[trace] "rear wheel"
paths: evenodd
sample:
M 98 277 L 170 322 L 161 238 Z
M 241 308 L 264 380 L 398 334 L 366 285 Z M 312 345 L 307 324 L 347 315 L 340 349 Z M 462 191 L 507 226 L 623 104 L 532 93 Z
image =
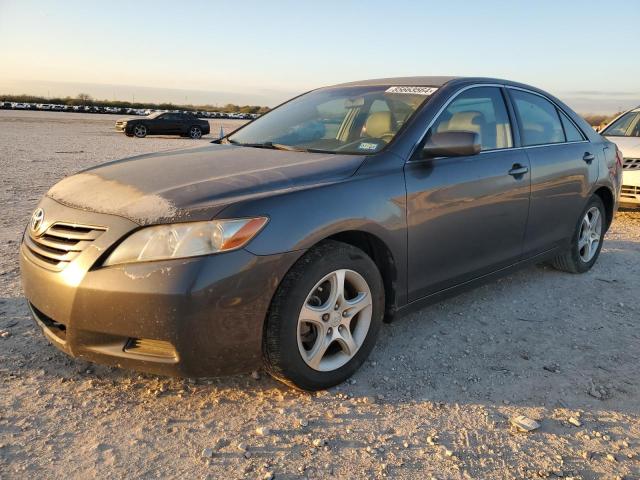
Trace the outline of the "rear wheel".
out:
M 202 131 L 200 127 L 196 126 L 192 126 L 189 130 L 189 137 L 193 139 L 200 139 L 202 136 Z
M 135 137 L 139 138 L 143 138 L 146 137 L 147 133 L 147 128 L 146 126 L 142 124 L 137 124 L 139 125 L 135 125 L 133 130 Z
M 594 196 L 590 200 L 582 214 L 576 228 L 570 249 L 553 260 L 552 264 L 556 269 L 572 273 L 583 273 L 591 269 L 597 260 L 601 250 L 605 231 L 606 219 L 606 212 L 603 203 L 599 196 Z
M 384 296 L 383 283 L 376 265 L 363 251 L 341 242 L 327 241 L 307 252 L 286 275 L 276 293 L 268 314 L 264 342 L 264 356 L 267 370 L 276 378 L 286 383 L 305 390 L 325 389 L 344 381 L 356 371 L 369 354 L 374 345 L 382 320 L 384 309 Z

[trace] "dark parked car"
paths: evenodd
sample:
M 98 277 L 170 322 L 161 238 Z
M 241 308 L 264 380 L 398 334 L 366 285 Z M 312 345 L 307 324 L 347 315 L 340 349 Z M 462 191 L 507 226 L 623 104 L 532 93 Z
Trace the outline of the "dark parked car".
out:
M 210 126 L 208 121 L 198 118 L 194 115 L 189 113 L 173 112 L 158 112 L 142 117 L 137 117 L 117 120 L 115 126 L 116 130 L 122 131 L 128 136 L 134 136 L 140 138 L 146 137 L 148 135 L 176 135 L 187 136 L 194 139 L 198 139 L 210 133 Z
M 68 354 L 93 361 L 163 374 L 196 376 L 248 371 L 263 364 L 276 378 L 307 390 L 326 388 L 347 379 L 361 365 L 373 347 L 383 320 L 532 263 L 549 261 L 558 269 L 576 274 L 588 271 L 598 259 L 604 235 L 617 209 L 622 168 L 618 150 L 559 100 L 541 90 L 521 84 L 495 79 L 418 77 L 365 81 L 318 89 L 291 100 L 211 146 L 147 155 L 103 164 L 62 180 L 43 197 L 24 235 L 20 256 L 23 287 L 34 317 L 50 341 Z

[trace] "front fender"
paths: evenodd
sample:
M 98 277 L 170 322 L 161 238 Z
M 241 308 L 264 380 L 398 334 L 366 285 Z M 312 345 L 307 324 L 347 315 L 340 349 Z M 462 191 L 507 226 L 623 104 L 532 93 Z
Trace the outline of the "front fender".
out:
M 264 230 L 244 248 L 256 255 L 271 255 L 295 251 L 305 251 L 326 238 L 347 231 L 360 231 L 374 235 L 384 243 L 390 251 L 397 269 L 398 291 L 403 291 L 406 285 L 407 246 L 406 223 L 406 192 L 402 169 L 367 175 L 356 175 L 341 181 L 298 190 L 279 193 L 275 195 L 257 199 L 252 199 L 229 206 L 219 214 L 217 218 L 237 218 L 266 215 L 270 220 Z

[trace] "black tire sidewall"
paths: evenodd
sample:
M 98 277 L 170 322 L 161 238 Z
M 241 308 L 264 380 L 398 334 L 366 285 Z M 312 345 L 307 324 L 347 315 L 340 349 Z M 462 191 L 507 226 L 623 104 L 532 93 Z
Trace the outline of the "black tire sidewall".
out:
M 337 242 L 330 242 L 339 246 L 323 253 L 310 260 L 302 258 L 285 277 L 276 296 L 268 318 L 265 347 L 265 354 L 267 365 L 275 376 L 305 390 L 314 390 L 323 389 L 341 383 L 352 375 L 361 365 L 372 350 L 381 326 L 384 310 L 384 291 L 382 279 L 374 262 L 362 250 Z M 352 359 L 340 368 L 329 372 L 317 371 L 308 366 L 300 354 L 297 342 L 297 324 L 300 311 L 308 295 L 320 279 L 338 269 L 349 269 L 357 272 L 365 279 L 371 291 L 372 301 L 372 316 L 370 328 L 362 345 Z M 269 345 L 274 341 L 278 343 L 278 356 L 276 365 L 269 365 Z
M 591 269 L 599 257 L 603 242 L 607 217 L 604 205 L 601 199 L 597 195 L 592 197 L 582 212 L 578 220 L 575 230 L 571 247 L 571 256 L 578 272 L 583 273 Z M 601 236 L 596 253 L 589 262 L 584 262 L 580 256 L 578 245 L 582 221 L 588 210 L 595 206 L 599 209 L 602 222 Z

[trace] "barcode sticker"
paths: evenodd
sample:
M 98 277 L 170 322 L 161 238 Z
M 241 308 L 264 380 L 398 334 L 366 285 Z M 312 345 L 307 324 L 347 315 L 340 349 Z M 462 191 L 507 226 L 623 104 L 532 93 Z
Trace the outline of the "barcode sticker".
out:
M 384 93 L 398 93 L 403 94 L 426 95 L 431 95 L 439 89 L 435 87 L 409 86 L 394 86 L 387 89 Z

